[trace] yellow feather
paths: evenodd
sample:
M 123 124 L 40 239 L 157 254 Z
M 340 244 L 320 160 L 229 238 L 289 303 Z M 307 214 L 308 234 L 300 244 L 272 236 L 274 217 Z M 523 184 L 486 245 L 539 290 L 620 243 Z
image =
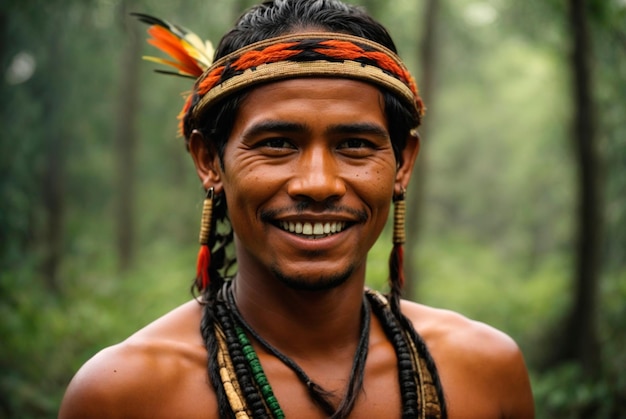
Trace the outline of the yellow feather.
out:
M 207 68 L 211 65 L 213 57 L 213 46 L 209 41 L 203 42 L 199 36 L 192 32 L 188 32 L 185 36 L 184 39 L 188 44 L 191 48 L 188 49 L 185 45 L 186 50 L 197 60 L 204 64 Z

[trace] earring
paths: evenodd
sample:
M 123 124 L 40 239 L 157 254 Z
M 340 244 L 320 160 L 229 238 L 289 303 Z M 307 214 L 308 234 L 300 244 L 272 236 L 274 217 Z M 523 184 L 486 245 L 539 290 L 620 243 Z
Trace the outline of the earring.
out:
M 207 289 L 210 283 L 209 272 L 210 261 L 211 257 L 209 245 L 209 241 L 211 230 L 213 204 L 214 192 L 214 188 L 210 187 L 207 191 L 203 204 L 199 242 L 201 246 L 198 254 L 197 263 L 197 267 L 196 284 L 200 291 Z
M 394 214 L 393 237 L 393 245 L 401 245 L 405 243 L 405 223 L 406 201 L 405 202 L 406 194 L 406 189 L 402 187 L 400 194 L 394 197 Z
M 405 242 L 405 220 L 406 204 L 405 200 L 406 190 L 403 186 L 401 192 L 393 198 L 394 204 L 393 242 L 393 248 L 389 260 L 390 282 L 392 301 L 398 302 L 405 281 L 403 269 L 403 245 Z

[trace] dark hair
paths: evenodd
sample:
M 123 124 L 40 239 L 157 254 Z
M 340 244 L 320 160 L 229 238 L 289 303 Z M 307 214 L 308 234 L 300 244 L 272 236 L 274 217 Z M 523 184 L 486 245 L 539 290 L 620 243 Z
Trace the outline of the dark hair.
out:
M 360 8 L 337 0 L 273 0 L 249 8 L 238 20 L 233 28 L 221 39 L 214 56 L 216 60 L 250 44 L 277 36 L 300 31 L 320 31 L 337 32 L 361 37 L 380 44 L 395 52 L 396 48 L 387 30 Z M 201 291 L 206 302 L 201 327 L 209 355 L 208 367 L 209 376 L 218 396 L 221 417 L 231 417 L 223 386 L 220 381 L 216 358 L 217 348 L 214 325 L 218 323 L 228 336 L 232 333 L 232 321 L 228 319 L 229 311 L 224 309 L 223 299 L 218 297 L 228 275 L 228 268 L 234 264 L 235 260 L 226 256 L 226 248 L 232 241 L 232 230 L 227 219 L 226 197 L 220 196 L 214 206 L 214 225 L 212 231 L 216 232 L 215 223 L 225 223 L 230 231 L 213 236 L 209 244 L 212 250 L 212 257 L 209 272 L 211 280 L 209 288 Z M 183 120 L 183 132 L 187 140 L 194 128 L 201 132 L 208 146 L 215 150 L 223 161 L 224 149 L 230 135 L 240 105 L 248 93 L 245 89 L 224 99 L 194 118 L 193 109 L 199 100 L 197 96 L 192 99 L 192 103 Z M 397 163 L 401 164 L 401 154 L 410 131 L 420 124 L 420 115 L 405 102 L 381 88 L 390 137 Z M 242 373 L 241 379 L 244 395 L 252 410 L 257 410 L 252 406 L 261 406 L 258 394 L 247 375 Z M 380 319 L 384 322 L 400 323 L 404 327 L 412 327 L 409 320 L 402 315 L 397 304 L 391 304 L 395 320 Z M 403 405 L 410 405 L 417 396 L 414 389 L 402 392 Z M 350 397 L 347 408 L 335 413 L 333 417 L 347 415 L 359 392 Z M 436 384 L 440 388 L 434 365 L 426 352 L 426 358 Z M 412 367 L 409 361 L 408 366 L 398 365 L 405 377 L 411 376 Z M 309 389 L 314 400 L 327 398 L 323 393 Z M 404 339 L 403 332 L 393 328 L 394 340 Z M 236 342 L 229 346 L 229 352 L 238 350 Z M 445 418 L 445 407 L 440 389 L 439 394 Z M 413 329 L 409 336 L 418 336 Z M 403 409 L 405 414 L 412 409 Z M 393 282 L 398 278 L 389 278 Z M 235 369 L 244 371 L 244 367 Z

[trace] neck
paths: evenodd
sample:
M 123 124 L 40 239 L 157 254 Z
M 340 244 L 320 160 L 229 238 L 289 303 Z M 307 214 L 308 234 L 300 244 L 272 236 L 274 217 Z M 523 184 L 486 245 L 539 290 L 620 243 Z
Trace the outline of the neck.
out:
M 259 280 L 261 276 L 246 275 L 245 270 L 240 272 L 235 280 L 233 291 L 236 304 L 242 316 L 259 335 L 284 352 L 295 356 L 302 354 L 310 355 L 318 352 L 328 357 L 329 350 L 354 350 L 358 339 L 361 320 L 361 310 L 363 298 L 364 268 L 342 284 L 328 290 L 318 291 L 307 291 L 292 289 L 274 278 Z

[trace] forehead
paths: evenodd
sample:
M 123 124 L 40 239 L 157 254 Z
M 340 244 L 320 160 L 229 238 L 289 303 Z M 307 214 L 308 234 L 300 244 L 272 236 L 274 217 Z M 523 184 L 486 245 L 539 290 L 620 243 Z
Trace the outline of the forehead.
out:
M 382 93 L 378 88 L 368 83 L 349 79 L 335 78 L 300 78 L 274 82 L 259 86 L 250 91 L 240 105 L 235 122 L 235 131 L 243 126 L 267 119 L 279 119 L 296 120 L 311 124 L 323 125 L 339 122 L 359 122 L 376 123 L 387 129 L 387 120 L 384 110 L 384 102 Z

